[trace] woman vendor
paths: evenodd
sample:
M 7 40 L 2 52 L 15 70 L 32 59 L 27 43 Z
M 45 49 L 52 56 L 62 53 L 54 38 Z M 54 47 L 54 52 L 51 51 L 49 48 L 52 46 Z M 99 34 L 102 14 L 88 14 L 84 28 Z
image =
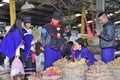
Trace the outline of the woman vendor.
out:
M 75 41 L 74 46 L 75 58 L 77 61 L 82 60 L 84 60 L 88 66 L 91 66 L 95 61 L 96 63 L 96 60 L 92 54 L 84 45 L 84 40 L 81 38 L 79 38 Z

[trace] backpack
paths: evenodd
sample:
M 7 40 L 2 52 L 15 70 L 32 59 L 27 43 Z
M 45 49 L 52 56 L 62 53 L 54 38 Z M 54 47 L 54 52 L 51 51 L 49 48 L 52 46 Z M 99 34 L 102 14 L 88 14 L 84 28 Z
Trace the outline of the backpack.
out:
M 45 47 L 46 45 L 50 45 L 51 37 L 48 33 L 46 29 L 44 27 L 41 32 L 41 36 L 42 46 Z

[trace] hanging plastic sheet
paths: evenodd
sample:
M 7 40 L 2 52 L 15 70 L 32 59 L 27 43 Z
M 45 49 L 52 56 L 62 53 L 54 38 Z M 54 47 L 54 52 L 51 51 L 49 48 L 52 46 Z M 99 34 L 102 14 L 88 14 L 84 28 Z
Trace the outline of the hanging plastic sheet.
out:
M 87 19 L 85 15 L 85 19 L 84 17 L 85 21 L 87 30 L 88 36 L 88 38 L 93 38 L 93 34 L 90 28 L 88 22 L 87 24 Z

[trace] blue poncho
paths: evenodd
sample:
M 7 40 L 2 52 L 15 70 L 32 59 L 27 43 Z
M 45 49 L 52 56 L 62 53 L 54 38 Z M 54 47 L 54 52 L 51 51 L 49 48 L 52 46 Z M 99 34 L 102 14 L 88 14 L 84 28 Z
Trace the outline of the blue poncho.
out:
M 9 32 L 3 39 L 0 45 L 0 52 L 7 56 L 8 58 L 12 58 L 14 55 L 16 51 L 16 50 L 18 47 L 22 42 L 22 37 L 18 29 L 14 29 L 13 32 Z

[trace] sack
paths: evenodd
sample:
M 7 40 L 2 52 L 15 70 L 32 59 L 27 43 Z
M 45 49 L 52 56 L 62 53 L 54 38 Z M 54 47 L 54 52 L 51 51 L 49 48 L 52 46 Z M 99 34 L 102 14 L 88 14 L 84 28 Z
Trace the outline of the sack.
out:
M 11 75 L 12 77 L 18 75 L 24 75 L 25 74 L 22 63 L 18 57 L 17 57 L 13 60 L 11 68 Z

